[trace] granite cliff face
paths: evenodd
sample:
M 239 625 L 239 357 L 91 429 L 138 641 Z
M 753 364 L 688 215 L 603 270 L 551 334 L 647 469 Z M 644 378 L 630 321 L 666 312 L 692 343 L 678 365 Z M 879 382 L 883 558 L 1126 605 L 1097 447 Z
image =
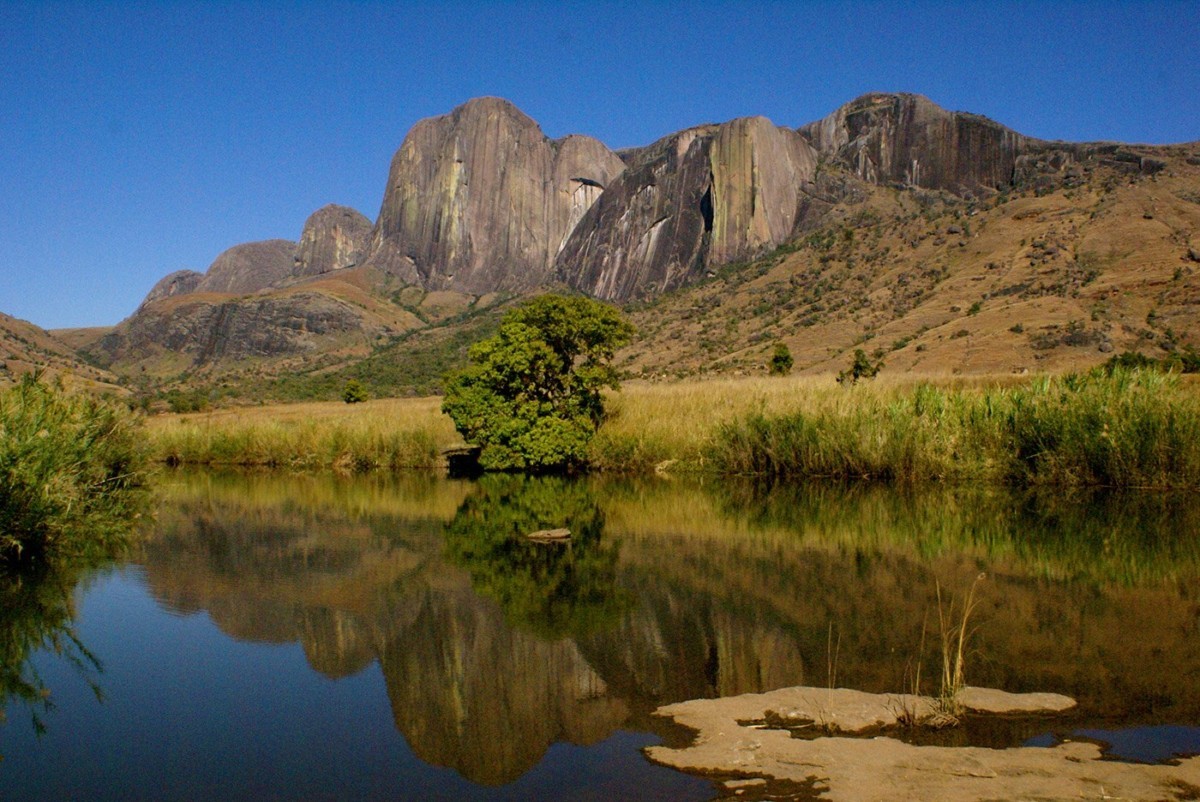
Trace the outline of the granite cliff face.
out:
M 849 102 L 824 119 L 802 126 L 799 131 L 823 157 L 854 172 L 859 178 L 872 184 L 945 190 L 964 197 L 985 194 L 1032 182 L 1049 186 L 1051 178 L 1077 179 L 1087 163 L 1119 168 L 1126 172 L 1152 174 L 1164 166 L 1158 160 L 1137 155 L 1114 144 L 1052 142 L 1025 136 L 980 115 L 945 110 L 923 96 L 903 93 L 870 93 Z
M 356 210 L 347 207 L 330 204 L 313 213 L 305 223 L 295 254 L 291 275 L 298 277 L 314 276 L 356 266 L 364 257 L 372 229 L 372 222 Z
M 576 135 L 556 142 L 547 139 L 535 122 L 505 100 L 482 97 L 462 105 L 448 115 L 422 120 L 411 130 L 393 160 L 382 206 L 372 237 L 369 263 L 403 279 L 431 290 L 451 289 L 474 294 L 532 289 L 550 278 L 553 258 L 574 223 L 623 168 L 622 160 L 597 141 Z
M 154 285 L 143 301 L 139 309 L 155 301 L 179 295 L 191 293 L 196 291 L 205 277 L 203 273 L 191 270 L 181 270 L 169 274 Z
M 566 242 L 557 260 L 559 277 L 571 287 L 606 300 L 621 300 L 675 289 L 703 275 L 711 267 L 756 256 L 792 237 L 803 199 L 811 188 L 817 162 L 815 150 L 795 132 L 777 127 L 763 116 L 685 130 L 634 154 L 626 171 L 603 193 Z

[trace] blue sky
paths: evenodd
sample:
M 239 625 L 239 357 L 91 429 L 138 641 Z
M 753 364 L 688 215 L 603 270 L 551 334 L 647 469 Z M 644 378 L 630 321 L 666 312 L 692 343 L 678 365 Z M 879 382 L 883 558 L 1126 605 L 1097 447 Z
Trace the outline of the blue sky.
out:
M 589 133 L 615 148 L 644 144 L 683 127 L 759 113 L 790 127 L 819 118 L 862 93 L 875 90 L 920 92 L 947 108 L 979 112 L 1030 135 L 1056 139 L 1173 142 L 1200 139 L 1200 71 L 1195 60 L 1200 31 L 1200 2 L 946 3 L 553 3 L 22 3 L 0 2 L 0 310 L 48 328 L 114 324 L 131 312 L 158 278 L 180 268 L 203 270 L 223 249 L 241 242 L 278 237 L 296 240 L 307 214 L 330 202 L 353 206 L 374 220 L 381 202 L 390 158 L 413 123 L 480 95 L 506 96 L 537 121 L 549 136 Z

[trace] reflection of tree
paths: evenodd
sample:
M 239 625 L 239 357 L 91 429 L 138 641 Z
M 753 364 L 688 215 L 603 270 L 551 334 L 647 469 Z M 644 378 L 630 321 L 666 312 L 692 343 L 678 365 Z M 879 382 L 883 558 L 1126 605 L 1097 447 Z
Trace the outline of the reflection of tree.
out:
M 510 622 L 546 636 L 577 635 L 610 626 L 621 612 L 621 597 L 614 584 L 618 547 L 602 540 L 603 516 L 586 483 L 562 478 L 494 474 L 481 477 L 476 492 L 465 500 L 454 520 L 446 527 L 446 551 L 451 560 L 469 570 L 475 590 L 499 602 Z M 529 540 L 525 535 L 538 530 L 565 527 L 571 531 L 570 541 L 546 543 Z
M 72 592 L 89 566 L 64 563 L 49 565 L 43 563 L 18 570 L 0 569 L 0 635 L 0 722 L 4 719 L 3 707 L 12 701 L 27 705 L 31 712 L 35 729 L 40 733 L 45 727 L 43 716 L 54 708 L 50 691 L 30 663 L 31 655 L 40 650 L 49 651 L 73 665 L 92 687 L 98 698 L 102 695 L 94 677 L 101 671 L 100 663 L 79 640 L 72 628 L 73 619 Z

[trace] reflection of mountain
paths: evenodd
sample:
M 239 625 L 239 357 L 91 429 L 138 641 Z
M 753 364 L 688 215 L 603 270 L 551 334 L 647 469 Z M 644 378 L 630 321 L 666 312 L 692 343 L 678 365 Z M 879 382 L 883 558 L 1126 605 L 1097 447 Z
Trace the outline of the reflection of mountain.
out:
M 621 726 L 649 726 L 648 712 L 664 701 L 765 690 L 792 684 L 826 685 L 830 655 L 837 655 L 836 684 L 872 690 L 900 690 L 920 640 L 923 620 L 936 619 L 936 582 L 947 592 L 963 588 L 981 569 L 989 573 L 968 680 L 1018 690 L 1051 690 L 1079 695 L 1090 714 L 1135 715 L 1139 721 L 1200 719 L 1193 679 L 1200 670 L 1200 603 L 1193 590 L 1200 568 L 1196 550 L 1169 536 L 1170 522 L 1194 522 L 1194 508 L 1145 509 L 1130 503 L 1100 505 L 1108 528 L 1098 536 L 1096 518 L 1021 498 L 956 491 L 907 497 L 890 492 L 705 492 L 695 487 L 494 477 L 474 485 L 422 482 L 379 489 L 368 478 L 327 493 L 315 479 L 259 477 L 182 484 L 162 509 L 160 531 L 142 549 L 149 585 L 164 605 L 206 612 L 236 638 L 302 642 L 312 667 L 334 678 L 380 663 L 397 727 L 425 761 L 454 768 L 477 783 L 507 783 L 524 773 L 556 742 L 594 743 Z M 530 530 L 564 525 L 573 530 L 572 544 L 535 544 L 522 538 Z M 1169 533 L 1137 538 L 1129 534 L 1152 526 Z
M 559 740 L 585 745 L 603 740 L 625 721 L 629 712 L 622 700 L 611 695 L 604 680 L 590 667 L 572 640 L 548 640 L 506 625 L 498 606 L 476 595 L 466 584 L 454 590 L 430 590 L 423 597 L 420 616 L 386 643 L 380 658 L 396 723 L 418 756 L 429 762 L 452 767 L 474 781 L 492 786 L 513 781 L 537 764 L 548 747 Z

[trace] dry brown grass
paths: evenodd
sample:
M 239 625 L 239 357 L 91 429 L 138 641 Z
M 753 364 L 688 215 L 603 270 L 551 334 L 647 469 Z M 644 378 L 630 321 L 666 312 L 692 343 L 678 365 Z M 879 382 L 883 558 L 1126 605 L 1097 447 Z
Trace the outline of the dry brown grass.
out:
M 462 443 L 449 419 L 441 414 L 439 398 L 385 399 L 356 404 L 324 402 L 224 409 L 212 412 L 151 417 L 148 428 L 154 450 L 163 461 L 175 464 L 231 465 L 360 470 L 375 468 L 437 467 L 443 465 L 442 450 Z

